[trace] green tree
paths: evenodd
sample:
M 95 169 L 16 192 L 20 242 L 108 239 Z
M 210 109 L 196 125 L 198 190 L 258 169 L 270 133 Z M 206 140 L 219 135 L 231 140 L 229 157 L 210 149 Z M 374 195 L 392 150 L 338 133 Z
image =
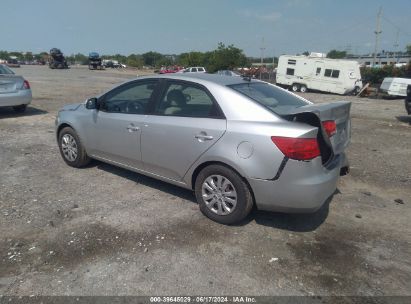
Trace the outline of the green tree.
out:
M 142 53 L 142 57 L 145 65 L 154 67 L 158 67 L 160 62 L 164 57 L 165 56 L 161 54 L 156 52 L 151 51 L 143 54 Z
M 26 52 L 24 55 L 24 59 L 27 61 L 31 61 L 35 58 L 34 57 L 32 52 Z
M 237 67 L 243 67 L 247 65 L 248 61 L 242 50 L 231 45 L 227 46 L 220 42 L 217 49 L 211 53 L 208 64 L 207 68 L 209 72 L 214 72 L 218 70 L 233 69 Z
M 144 63 L 143 59 L 141 55 L 131 54 L 127 57 L 127 58 L 125 62 L 127 66 L 133 67 L 140 68 L 144 65 Z
M 327 54 L 327 58 L 336 59 L 341 59 L 346 57 L 347 56 L 347 52 L 345 51 L 332 50 Z
M 80 53 L 78 53 L 74 55 L 74 59 L 75 63 L 83 65 L 88 65 L 88 56 L 85 55 Z
M 10 52 L 8 53 L 9 57 L 16 57 L 18 61 L 19 60 L 24 60 L 24 57 L 22 53 L 20 52 Z
M 6 51 L 0 51 L 0 59 L 7 60 L 9 59 L 9 53 Z
M 187 53 L 183 53 L 179 55 L 178 61 L 179 65 L 186 67 L 193 66 L 202 66 L 206 64 L 204 64 L 205 54 L 201 52 L 195 52 L 194 51 Z
M 406 51 L 410 56 L 411 54 L 411 45 L 407 45 L 406 47 Z

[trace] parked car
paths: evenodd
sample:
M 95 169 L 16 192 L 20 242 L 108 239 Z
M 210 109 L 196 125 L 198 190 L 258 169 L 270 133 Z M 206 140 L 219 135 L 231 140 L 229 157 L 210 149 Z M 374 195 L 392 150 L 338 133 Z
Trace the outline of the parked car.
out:
M 20 64 L 17 59 L 8 59 L 6 64 L 8 67 L 15 68 L 19 68 L 20 66 Z
M 206 69 L 203 67 L 189 67 L 185 69 L 178 72 L 187 73 L 206 73 Z
M 183 69 L 184 68 L 182 68 L 178 66 L 174 66 L 170 67 L 163 67 L 159 70 L 159 74 L 163 74 L 176 73 Z
M 407 88 L 407 94 L 405 100 L 405 106 L 406 110 L 409 115 L 411 114 L 411 85 L 408 85 Z
M 229 76 L 234 76 L 239 77 L 242 75 L 237 72 L 229 70 L 220 70 L 215 73 L 215 74 Z
M 120 63 L 116 60 L 106 59 L 105 58 L 102 62 L 103 67 L 108 68 L 125 68 L 128 67 L 124 64 Z
M 6 65 L 0 64 L 0 107 L 12 107 L 17 112 L 25 112 L 27 105 L 31 103 L 32 98 L 32 94 L 29 82 L 22 77 L 23 76 L 18 76 L 9 68 Z
M 274 85 L 249 78 L 233 77 L 199 73 L 188 77 L 183 74 L 161 75 L 141 77 L 118 86 L 98 97 L 91 98 L 84 102 L 65 106 L 58 114 L 56 120 L 56 132 L 58 145 L 63 159 L 70 167 L 84 167 L 92 158 L 128 169 L 194 191 L 201 210 L 206 216 L 220 223 L 231 224 L 242 220 L 248 215 L 254 205 L 261 210 L 292 212 L 315 212 L 334 193 L 339 176 L 348 172 L 348 164 L 344 152 L 350 140 L 350 102 L 340 102 L 318 105 Z

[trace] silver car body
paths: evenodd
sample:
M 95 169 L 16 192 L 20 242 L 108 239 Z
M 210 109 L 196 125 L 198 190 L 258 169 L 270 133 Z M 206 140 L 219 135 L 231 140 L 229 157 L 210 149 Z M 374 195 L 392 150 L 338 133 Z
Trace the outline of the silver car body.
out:
M 31 89 L 24 89 L 24 83 L 25 79 L 21 76 L 16 75 L 7 67 L 3 65 L 0 65 L 0 107 L 17 106 L 30 104 L 32 100 L 32 94 Z M 3 69 L 9 73 L 2 73 Z
M 84 103 L 65 106 L 58 114 L 56 121 L 57 134 L 64 126 L 70 126 L 75 130 L 90 157 L 128 169 L 189 189 L 193 189 L 195 178 L 201 168 L 209 164 L 218 163 L 228 166 L 234 170 L 246 180 L 252 191 L 257 208 L 263 210 L 293 212 L 312 212 L 318 209 L 335 191 L 341 168 L 347 164 L 344 151 L 349 142 L 350 128 L 349 112 L 351 103 L 343 102 L 332 104 L 316 105 L 296 95 L 307 106 L 283 108 L 284 115 L 278 115 L 246 96 L 232 89 L 227 85 L 250 82 L 254 83 L 260 81 L 234 77 L 205 74 L 189 75 L 172 75 L 141 77 L 132 81 L 143 81 L 149 79 L 164 81 L 173 80 L 191 82 L 202 86 L 208 90 L 224 114 L 224 119 L 169 116 L 110 113 L 92 109 L 87 109 Z M 289 117 L 297 117 L 301 113 L 315 113 L 324 120 L 335 119 L 337 126 L 337 133 L 330 140 L 326 139 L 331 154 L 326 161 L 321 156 L 307 161 L 287 159 L 271 139 L 272 136 L 283 136 L 299 138 L 315 138 L 322 129 L 306 123 L 295 121 Z M 286 94 L 292 94 L 276 86 Z

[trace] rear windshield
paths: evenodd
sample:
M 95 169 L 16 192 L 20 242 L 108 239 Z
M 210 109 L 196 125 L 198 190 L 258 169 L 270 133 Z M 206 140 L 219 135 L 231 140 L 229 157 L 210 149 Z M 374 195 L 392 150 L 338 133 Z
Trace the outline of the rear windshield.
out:
M 0 65 L 0 74 L 14 74 L 14 73 L 11 69 L 6 66 L 2 65 Z
M 252 82 L 248 83 L 244 83 L 231 85 L 227 86 L 244 95 L 254 100 L 260 104 L 266 107 L 273 112 L 281 115 L 282 111 L 288 108 L 293 108 L 303 106 L 308 104 L 305 101 L 299 98 L 288 92 L 276 87 L 275 86 L 260 82 Z

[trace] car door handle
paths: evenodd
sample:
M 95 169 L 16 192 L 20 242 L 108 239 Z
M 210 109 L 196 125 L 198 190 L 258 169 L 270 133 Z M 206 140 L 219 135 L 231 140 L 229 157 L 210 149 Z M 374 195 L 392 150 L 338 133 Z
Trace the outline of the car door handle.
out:
M 204 134 L 198 134 L 194 136 L 196 137 L 194 138 L 201 140 L 213 140 L 213 136 Z
M 140 127 L 132 125 L 129 125 L 127 128 L 128 131 L 130 132 L 134 132 L 140 130 Z

